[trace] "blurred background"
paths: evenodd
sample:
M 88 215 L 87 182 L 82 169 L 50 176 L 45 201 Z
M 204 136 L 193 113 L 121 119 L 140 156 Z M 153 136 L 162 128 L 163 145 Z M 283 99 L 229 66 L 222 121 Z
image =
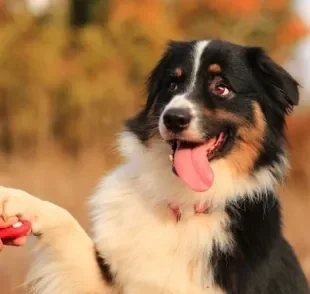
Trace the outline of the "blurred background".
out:
M 123 120 L 137 111 L 144 101 L 144 81 L 160 55 L 167 40 L 171 39 L 222 38 L 242 44 L 263 46 L 274 59 L 290 71 L 301 84 L 301 104 L 288 122 L 288 137 L 292 165 L 286 186 L 278 187 L 283 205 L 285 233 L 294 248 L 310 281 L 310 236 L 306 233 L 310 223 L 310 133 L 308 129 L 310 124 L 310 88 L 308 82 L 310 71 L 310 0 L 304 0 L 87 0 L 0 0 L 0 185 L 25 189 L 30 193 L 50 200 L 67 208 L 88 229 L 86 201 L 101 176 L 122 160 L 115 151 L 114 144 L 115 133 L 120 129 Z M 6 248 L 0 255 L 0 294 L 25 293 L 21 286 L 29 261 L 22 248 Z

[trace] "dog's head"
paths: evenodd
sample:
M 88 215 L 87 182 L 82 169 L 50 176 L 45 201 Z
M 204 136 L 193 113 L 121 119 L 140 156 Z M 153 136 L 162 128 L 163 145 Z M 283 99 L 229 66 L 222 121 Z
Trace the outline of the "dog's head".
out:
M 144 109 L 135 117 L 127 121 L 127 129 L 137 137 L 146 150 L 152 151 L 158 144 L 170 145 L 172 155 L 169 167 L 185 184 L 195 191 L 207 191 L 212 187 L 217 177 L 221 178 L 224 171 L 229 169 L 230 177 L 237 183 L 238 178 L 249 181 L 265 171 L 276 180 L 283 174 L 282 166 L 284 155 L 284 137 L 285 117 L 299 101 L 298 84 L 283 68 L 278 65 L 260 48 L 242 46 L 219 40 L 209 41 L 171 42 L 162 58 L 150 75 L 147 86 L 148 98 Z M 159 154 L 169 163 L 168 156 L 163 149 Z

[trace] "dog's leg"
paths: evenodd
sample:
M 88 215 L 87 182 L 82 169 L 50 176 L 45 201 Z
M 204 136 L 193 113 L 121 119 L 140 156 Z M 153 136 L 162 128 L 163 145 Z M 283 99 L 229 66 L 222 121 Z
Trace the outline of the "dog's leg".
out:
M 41 200 L 23 191 L 9 188 L 0 187 L 0 216 L 5 219 L 12 216 L 17 216 L 22 219 L 28 219 L 32 224 L 32 234 L 36 236 L 37 250 L 33 257 L 32 268 L 28 276 L 29 287 L 30 293 L 51 294 L 103 294 L 110 293 L 111 289 L 105 283 L 101 276 L 101 272 L 96 260 L 94 245 L 92 241 L 78 223 L 71 215 L 68 211 L 56 205 L 46 201 Z

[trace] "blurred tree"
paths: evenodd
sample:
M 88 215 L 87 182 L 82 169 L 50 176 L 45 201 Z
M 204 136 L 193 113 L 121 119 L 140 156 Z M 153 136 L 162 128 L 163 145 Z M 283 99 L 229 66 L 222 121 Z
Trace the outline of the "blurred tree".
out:
M 83 27 L 89 23 L 91 19 L 91 6 L 93 1 L 91 0 L 71 0 L 70 3 L 70 23 L 73 28 L 78 28 Z
M 237 0 L 233 1 L 227 0 L 195 0 L 191 1 L 183 0 L 178 1 L 173 1 L 173 8 L 177 10 L 177 16 L 178 25 L 189 35 L 193 38 L 204 38 L 208 39 L 217 38 L 221 38 L 242 44 L 255 45 L 263 46 L 279 62 L 284 62 L 295 47 L 296 43 L 308 33 L 308 29 L 294 10 L 293 6 L 295 2 L 290 0 L 267 0 L 263 1 L 259 0 Z
M 0 22 L 7 21 L 9 17 L 9 13 L 7 7 L 8 3 L 4 0 L 0 0 Z
M 294 2 L 290 0 L 189 0 L 71 0 L 68 7 L 65 1 L 59 1 L 50 8 L 48 21 L 38 22 L 36 16 L 26 11 L 25 6 L 9 11 L 5 1 L 0 0 L 0 98 L 0 148 L 9 152 L 35 151 L 44 148 L 50 144 L 57 144 L 73 154 L 79 154 L 79 150 L 100 144 L 104 150 L 115 131 L 119 129 L 122 119 L 136 111 L 144 99 L 141 90 L 146 76 L 159 58 L 167 39 L 222 38 L 243 44 L 264 46 L 278 62 L 284 62 L 299 41 L 307 35 L 308 29 L 293 9 Z M 78 41 L 79 46 L 72 47 L 72 38 Z M 72 30 L 68 29 L 68 18 L 71 26 Z

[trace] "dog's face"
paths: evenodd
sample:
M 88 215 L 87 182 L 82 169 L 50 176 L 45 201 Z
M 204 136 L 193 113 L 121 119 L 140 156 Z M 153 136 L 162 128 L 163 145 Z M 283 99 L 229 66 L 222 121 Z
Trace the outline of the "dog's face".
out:
M 284 153 L 284 139 L 285 115 L 289 113 L 293 106 L 298 104 L 298 84 L 284 69 L 271 60 L 261 48 L 241 46 L 218 40 L 210 41 L 172 42 L 152 73 L 148 81 L 148 98 L 145 108 L 134 118 L 127 122 L 127 128 L 136 135 L 147 148 L 152 148 L 152 142 L 161 139 L 172 147 L 170 167 L 175 174 L 194 191 L 207 191 L 212 187 L 215 177 L 221 177 L 219 167 L 224 165 L 228 167 L 233 178 L 253 176 L 264 168 L 271 169 L 279 165 Z M 273 171 L 275 177 L 281 176 L 277 174 Z

